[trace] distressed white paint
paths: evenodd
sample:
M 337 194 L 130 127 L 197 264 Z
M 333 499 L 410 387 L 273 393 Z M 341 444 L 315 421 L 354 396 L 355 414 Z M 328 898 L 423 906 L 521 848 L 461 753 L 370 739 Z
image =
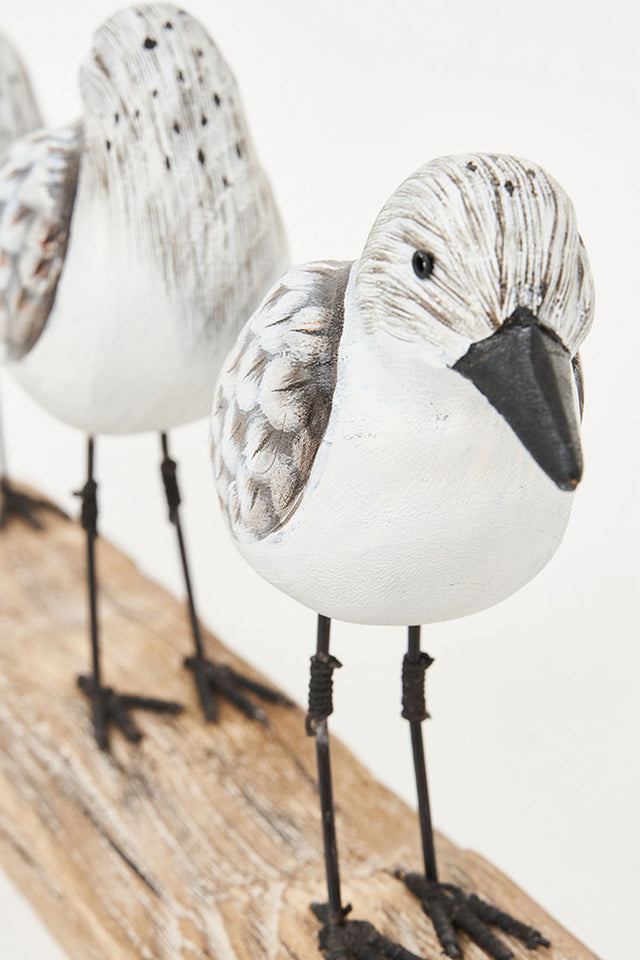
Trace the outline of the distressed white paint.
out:
M 100 27 L 80 75 L 84 109 L 78 183 L 72 212 L 70 237 L 52 311 L 43 318 L 41 335 L 31 350 L 9 368 L 22 385 L 56 416 L 91 433 L 124 433 L 167 429 L 207 414 L 220 361 L 266 288 L 285 265 L 285 241 L 276 205 L 252 146 L 234 77 L 204 28 L 192 17 L 170 5 L 157 4 L 123 10 Z M 29 294 L 32 288 L 27 277 L 22 281 Z
M 446 158 L 420 169 L 391 198 L 374 225 L 361 259 L 353 265 L 345 299 L 344 326 L 337 362 L 337 380 L 329 422 L 297 508 L 279 529 L 260 539 L 233 514 L 227 488 L 219 481 L 221 502 L 240 552 L 263 577 L 311 608 L 331 617 L 366 623 L 389 624 L 427 623 L 463 616 L 495 604 L 526 584 L 548 561 L 562 541 L 574 494 L 560 491 L 538 466 L 510 427 L 472 383 L 450 368 L 472 342 L 488 336 L 519 306 L 527 306 L 575 352 L 590 327 L 594 297 L 588 265 L 571 205 L 561 188 L 539 168 L 513 158 L 483 156 Z M 238 350 L 229 357 L 218 390 L 229 398 L 246 387 Z M 231 421 L 218 422 L 214 413 L 213 436 L 229 466 L 234 440 Z M 436 268 L 428 280 L 417 279 L 410 263 L 416 248 L 435 254 Z M 257 337 L 274 319 L 269 306 L 249 324 Z M 276 371 L 270 385 L 275 398 L 282 392 L 283 376 Z M 278 456 L 266 471 L 278 479 Z M 235 458 L 253 455 L 248 442 Z M 283 425 L 287 416 L 286 393 L 281 403 Z M 275 369 L 280 361 L 277 355 L 268 361 Z

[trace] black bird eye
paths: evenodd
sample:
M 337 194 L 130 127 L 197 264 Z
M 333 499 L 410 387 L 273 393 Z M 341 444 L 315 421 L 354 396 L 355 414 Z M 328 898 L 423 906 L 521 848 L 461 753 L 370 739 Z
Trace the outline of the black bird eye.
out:
M 424 251 L 418 250 L 414 254 L 412 260 L 413 269 L 418 278 L 423 279 L 427 279 L 431 274 L 434 268 L 434 259 L 432 255 Z

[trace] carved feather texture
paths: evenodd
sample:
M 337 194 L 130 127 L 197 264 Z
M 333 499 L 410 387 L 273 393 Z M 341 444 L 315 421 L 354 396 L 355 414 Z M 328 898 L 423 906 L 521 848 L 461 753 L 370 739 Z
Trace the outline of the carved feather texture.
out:
M 37 340 L 45 326 L 53 304 L 60 275 L 63 268 L 77 183 L 81 137 L 79 128 L 74 126 L 54 131 L 37 132 L 24 137 L 9 148 L 0 169 L 0 344 L 9 358 L 14 361 L 26 354 Z
M 474 154 L 440 158 L 421 167 L 396 190 L 377 218 L 365 246 L 356 277 L 358 306 L 374 325 L 403 340 L 427 339 L 450 361 L 460 355 L 459 343 L 479 341 L 495 331 L 518 307 L 526 307 L 555 332 L 574 355 L 589 329 L 593 318 L 594 296 L 587 256 L 578 233 L 573 205 L 562 187 L 539 166 L 507 155 Z M 411 271 L 411 252 L 416 249 L 430 252 L 436 265 L 427 282 L 417 282 Z
M 17 52 L 7 37 L 0 32 L 0 156 L 15 139 L 40 126 L 42 122 L 40 113 L 27 72 Z
M 351 266 L 349 262 L 316 262 L 289 270 L 270 292 L 243 331 L 226 362 L 216 390 L 212 420 L 213 456 L 217 487 L 222 509 L 236 539 L 247 541 L 263 539 L 287 522 L 298 506 L 328 424 L 337 374 L 337 359 L 344 318 L 344 296 Z
M 133 251 L 156 266 L 173 300 L 184 307 L 182 322 L 198 325 L 198 336 L 206 337 L 232 325 L 226 350 L 273 280 L 285 266 L 285 238 L 270 186 L 258 162 L 248 130 L 235 78 L 205 28 L 189 14 L 165 3 L 126 9 L 110 18 L 95 34 L 92 50 L 80 73 L 85 122 L 85 152 L 82 168 L 83 194 L 107 194 L 114 233 L 123 234 Z

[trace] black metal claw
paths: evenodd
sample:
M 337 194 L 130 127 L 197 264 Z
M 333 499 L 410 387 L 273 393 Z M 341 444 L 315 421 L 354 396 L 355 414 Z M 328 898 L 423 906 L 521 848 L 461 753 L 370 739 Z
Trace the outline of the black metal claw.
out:
M 519 921 L 473 894 L 469 898 L 469 904 L 475 914 L 484 922 L 497 927 L 506 933 L 519 939 L 529 948 L 533 950 L 540 946 L 547 947 L 551 945 L 549 940 L 542 935 L 539 931 Z
M 541 946 L 547 947 L 551 944 L 539 931 L 519 921 L 473 894 L 469 895 L 454 885 L 427 880 L 423 875 L 397 870 L 395 875 L 402 880 L 413 895 L 420 900 L 423 910 L 432 921 L 438 939 L 446 956 L 452 958 L 461 957 L 462 953 L 458 941 L 456 931 L 462 931 L 494 960 L 515 960 L 512 950 L 494 935 L 489 926 L 494 926 L 521 941 L 529 949 L 534 950 Z
M 131 710 L 139 709 L 167 715 L 178 715 L 185 709 L 179 703 L 134 695 L 119 695 L 112 688 L 103 686 L 90 676 L 80 676 L 77 681 L 79 687 L 91 702 L 92 721 L 97 744 L 101 750 L 109 751 L 109 733 L 111 724 L 115 725 L 129 742 L 136 744 L 142 740 L 142 734 L 135 724 L 130 715 Z
M 352 909 L 350 905 L 342 909 L 342 922 L 338 925 L 329 923 L 329 909 L 327 904 L 312 903 L 310 908 L 323 925 L 319 932 L 319 947 L 326 960 L 379 960 L 384 957 L 388 960 L 425 960 L 379 932 L 370 922 L 355 920 L 344 920 Z
M 276 690 L 242 675 L 227 665 L 216 664 L 203 657 L 197 655 L 188 657 L 184 661 L 185 667 L 193 674 L 201 705 L 205 718 L 208 722 L 218 722 L 218 697 L 224 697 L 237 707 L 248 719 L 256 720 L 268 726 L 268 719 L 265 711 L 244 695 L 243 690 L 254 694 L 267 702 L 292 707 L 292 701 Z
M 33 497 L 15 488 L 6 476 L 0 479 L 0 491 L 2 495 L 2 501 L 0 505 L 0 531 L 9 525 L 12 519 L 21 520 L 35 530 L 44 530 L 44 524 L 37 515 L 38 511 L 45 511 L 59 516 L 68 519 L 68 515 L 60 508 L 51 502 L 39 497 Z

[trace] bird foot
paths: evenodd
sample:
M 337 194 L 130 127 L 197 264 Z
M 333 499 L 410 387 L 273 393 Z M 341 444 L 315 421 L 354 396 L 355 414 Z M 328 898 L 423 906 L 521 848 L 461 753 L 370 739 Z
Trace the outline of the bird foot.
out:
M 315 916 L 324 924 L 319 932 L 319 947 L 326 960 L 383 960 L 424 960 L 378 932 L 372 924 L 366 921 L 348 920 L 344 919 L 351 910 L 351 905 L 342 909 L 343 918 L 340 924 L 329 923 L 329 909 L 327 904 L 312 903 L 311 908 Z
M 520 940 L 528 949 L 533 950 L 540 946 L 547 947 L 551 944 L 540 932 L 528 926 L 474 895 L 467 894 L 454 885 L 427 880 L 423 875 L 398 870 L 395 874 L 420 901 L 423 911 L 430 917 L 445 955 L 451 958 L 463 957 L 459 946 L 456 931 L 462 931 L 494 960 L 515 960 L 513 952 L 488 929 L 492 926 Z
M 44 499 L 31 496 L 15 488 L 8 478 L 4 477 L 0 481 L 0 491 L 2 495 L 2 502 L 0 506 L 0 530 L 4 529 L 13 519 L 21 520 L 35 530 L 40 530 L 44 529 L 44 524 L 37 514 L 41 511 L 46 511 L 68 519 L 68 515 L 54 504 Z
M 244 676 L 227 665 L 217 664 L 197 655 L 186 658 L 184 662 L 185 667 L 193 674 L 201 706 L 207 722 L 218 722 L 218 699 L 223 696 L 233 704 L 249 719 L 257 720 L 268 726 L 268 719 L 265 711 L 250 700 L 244 693 L 252 693 L 266 702 L 291 707 L 294 703 L 278 691 Z
M 130 711 L 138 709 L 164 714 L 173 715 L 180 714 L 184 709 L 182 705 L 175 702 L 132 695 L 119 695 L 111 688 L 103 686 L 92 677 L 81 675 L 78 679 L 78 686 L 90 701 L 91 705 L 93 727 L 97 743 L 101 750 L 109 750 L 109 734 L 111 725 L 116 726 L 131 743 L 139 744 L 143 735 L 130 717 Z

